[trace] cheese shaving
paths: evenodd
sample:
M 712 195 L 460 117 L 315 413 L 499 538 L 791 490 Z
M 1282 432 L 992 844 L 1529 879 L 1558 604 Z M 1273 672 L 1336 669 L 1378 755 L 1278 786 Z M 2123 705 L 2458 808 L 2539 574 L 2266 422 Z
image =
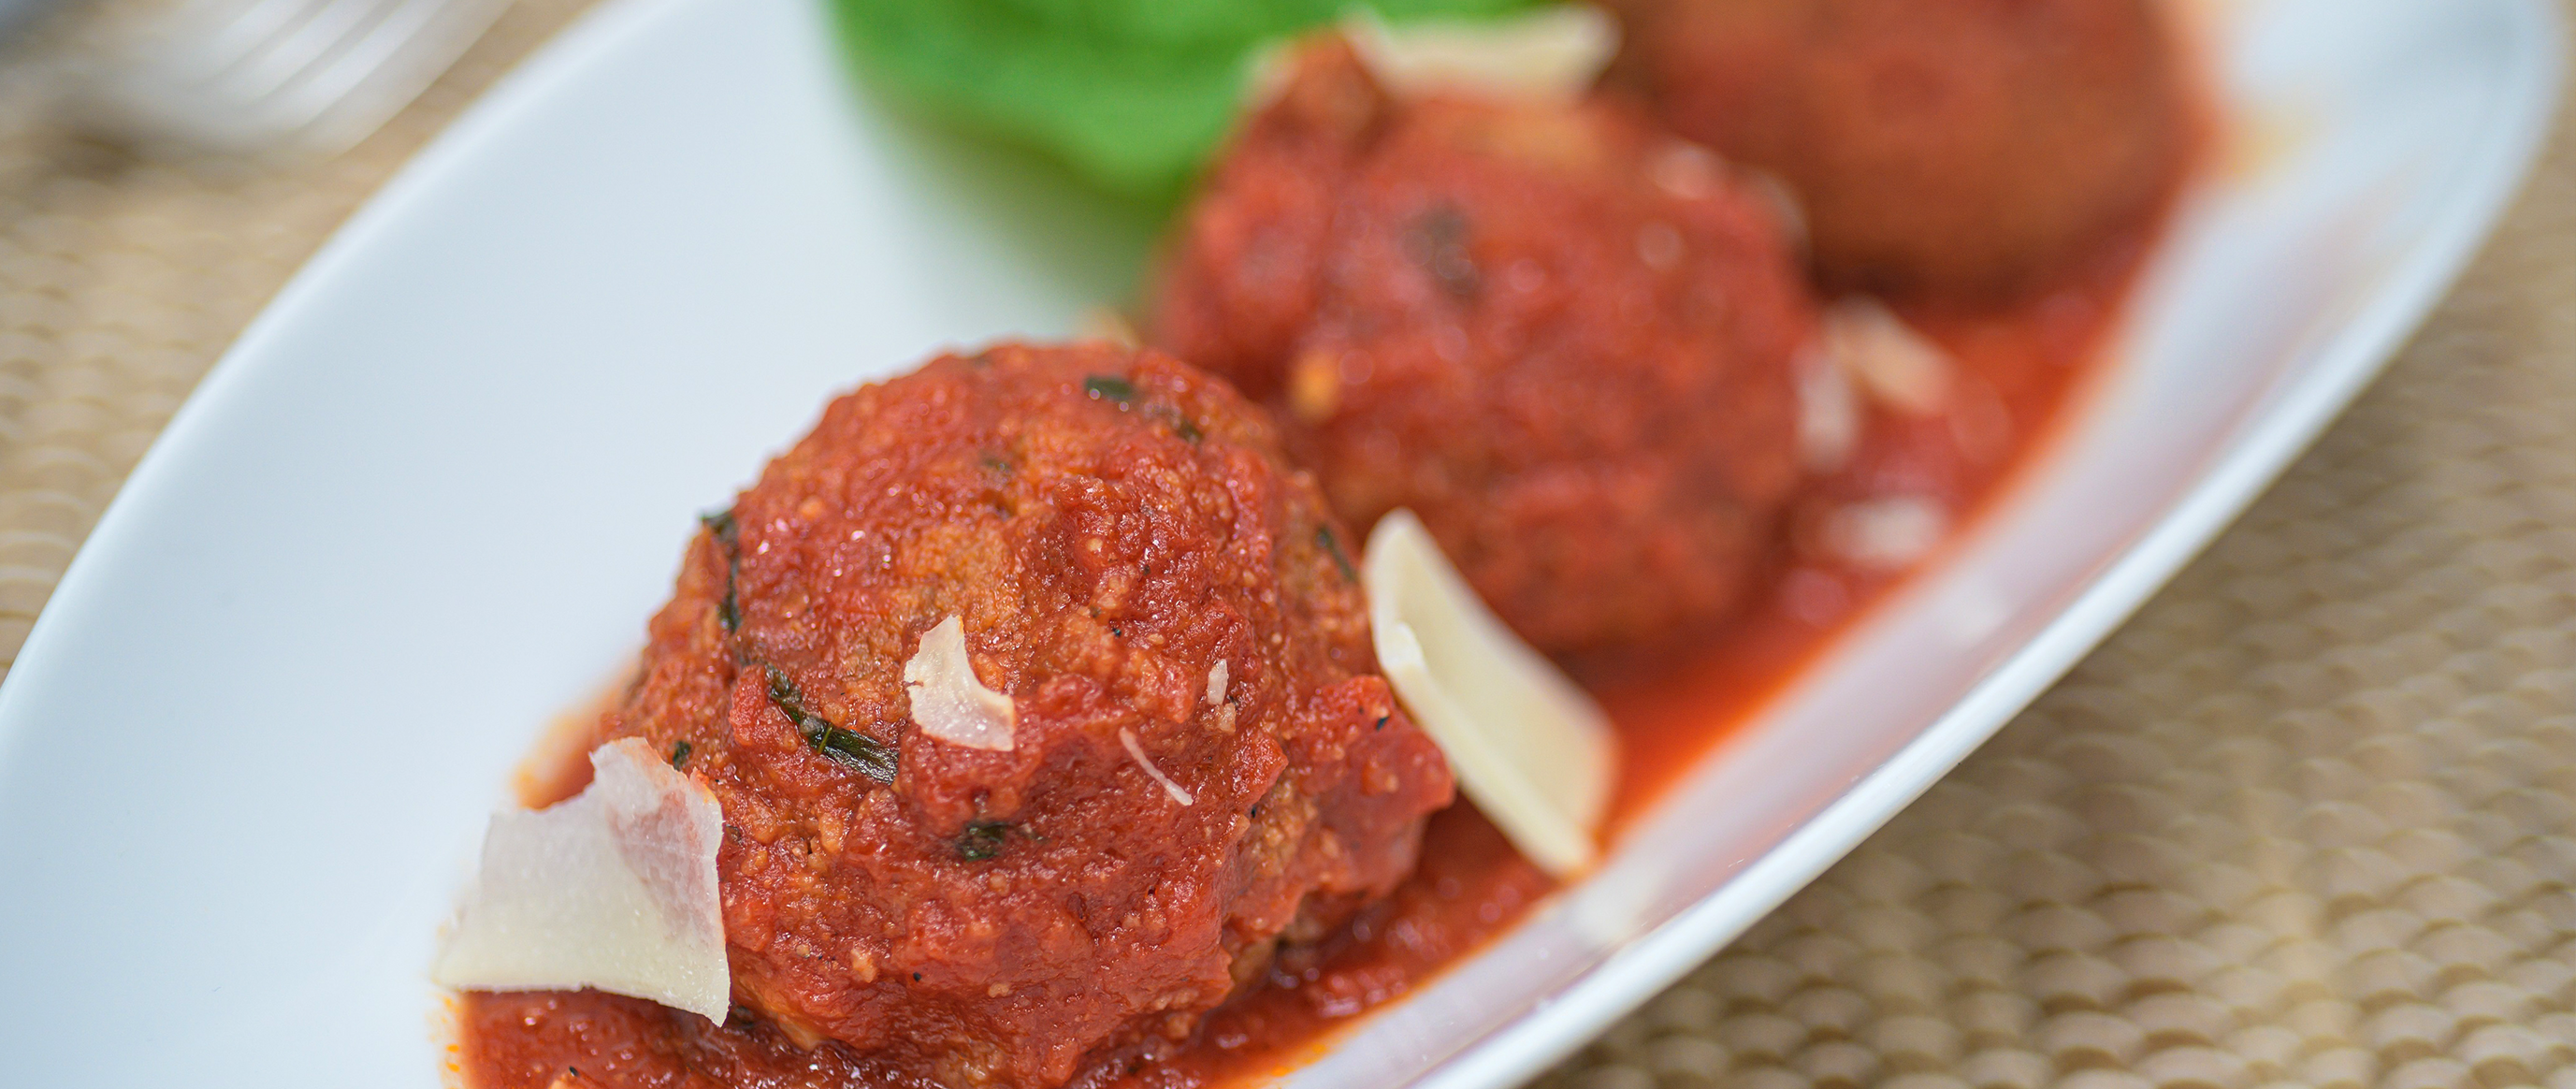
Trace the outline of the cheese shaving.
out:
M 1953 365 L 1948 355 L 1878 301 L 1856 295 L 1834 305 L 1824 318 L 1823 334 L 1828 352 L 1873 398 L 1897 410 L 1916 415 L 1933 415 L 1947 406 L 1953 382 Z
M 1799 410 L 1797 441 L 1802 466 L 1813 474 L 1829 474 L 1844 467 L 1859 447 L 1863 426 L 1862 410 L 1848 371 L 1819 350 L 1802 356 L 1797 365 L 1797 387 Z
M 1794 253 L 1803 258 L 1809 253 L 1812 244 L 1811 233 L 1802 201 L 1794 187 L 1776 174 L 1754 169 L 1744 169 L 1740 174 L 1754 191 L 1762 197 L 1772 212 L 1774 220 Z
M 1009 695 L 985 687 L 974 673 L 964 638 L 961 617 L 950 615 L 923 635 L 914 655 L 904 664 L 903 677 L 912 720 L 925 734 L 952 745 L 1006 752 L 1014 748 L 1015 709 Z
M 1394 28 L 1363 11 L 1345 23 L 1344 33 L 1375 78 L 1393 94 L 1412 97 L 1447 91 L 1571 104 L 1587 91 L 1618 49 L 1618 30 L 1609 14 L 1581 5 L 1556 5 L 1502 20 L 1419 20 Z
M 1925 557 L 1941 542 L 1951 524 L 1946 507 L 1937 500 L 1926 496 L 1895 496 L 1851 503 L 1834 510 L 1824 522 L 1824 537 L 1828 547 L 1848 562 L 1865 569 L 1884 571 L 1902 570 Z
M 1596 834 L 1608 805 L 1615 772 L 1615 741 L 1606 716 L 1591 698 L 1502 624 L 1443 556 L 1428 531 L 1410 511 L 1400 509 L 1383 516 L 1370 536 L 1363 562 L 1374 642 L 1381 668 L 1406 709 L 1447 756 L 1461 788 L 1529 860 L 1559 878 L 1587 869 L 1597 856 Z
M 1205 701 L 1211 708 L 1225 703 L 1229 682 L 1229 665 L 1227 661 L 1220 660 L 1211 667 L 1206 688 Z
M 1135 347 L 1141 344 L 1141 339 L 1131 321 L 1122 313 L 1114 309 L 1096 305 L 1086 308 L 1077 315 L 1075 322 L 1076 335 L 1083 338 L 1106 340 L 1125 347 Z
M 1167 795 L 1178 804 L 1186 807 L 1194 804 L 1194 796 L 1187 790 L 1157 767 L 1146 754 L 1132 728 L 1120 727 L 1119 736 L 1123 747 L 1148 775 L 1162 787 Z
M 704 785 L 673 769 L 644 740 L 629 738 L 605 744 L 589 754 L 595 775 L 583 793 L 545 809 L 502 812 L 493 816 L 484 842 L 478 876 L 431 973 L 440 986 L 479 990 L 598 990 L 650 1000 L 722 1022 L 729 1008 L 730 988 L 716 866 L 724 821 L 717 800 Z

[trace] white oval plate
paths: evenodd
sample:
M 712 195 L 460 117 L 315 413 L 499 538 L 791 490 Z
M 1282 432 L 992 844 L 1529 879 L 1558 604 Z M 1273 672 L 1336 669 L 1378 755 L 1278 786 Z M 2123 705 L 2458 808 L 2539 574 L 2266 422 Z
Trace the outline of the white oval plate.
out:
M 31 1085 L 437 1086 L 444 1057 L 425 965 L 511 767 L 551 714 L 580 700 L 634 650 L 699 508 L 719 504 L 837 390 L 910 364 L 941 343 L 1067 331 L 1084 303 L 1119 297 L 1149 238 L 1142 222 L 1039 181 L 1015 158 L 921 131 L 867 106 L 840 77 L 824 18 L 808 0 L 616 0 L 495 91 L 351 221 L 242 337 L 144 460 L 62 582 L 0 694 L 0 1039 L 12 1082 Z M 2556 95 L 2560 28 L 2549 0 L 2237 0 L 2214 7 L 2216 70 L 2230 114 L 2277 138 L 2261 166 L 2200 192 L 2151 269 L 2111 377 L 2071 440 L 1944 564 L 1854 634 L 1631 836 L 1603 872 L 1291 1078 L 1296 1085 L 1500 1087 L 1527 1076 L 1696 963 L 1884 822 L 2069 666 L 2202 545 L 2346 403 L 2431 306 L 2489 228 L 2536 150 Z

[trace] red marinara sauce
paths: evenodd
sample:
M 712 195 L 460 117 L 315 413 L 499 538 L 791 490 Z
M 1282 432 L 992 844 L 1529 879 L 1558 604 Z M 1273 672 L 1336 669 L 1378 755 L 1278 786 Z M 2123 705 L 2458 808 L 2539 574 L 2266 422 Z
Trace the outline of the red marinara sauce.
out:
M 1574 673 L 1604 701 L 1622 738 L 1620 779 L 1606 837 L 1611 846 L 1648 809 L 1910 575 L 1855 567 L 1814 544 L 1816 526 L 1836 504 L 1897 491 L 1935 499 L 1954 514 L 1945 541 L 1974 520 L 2047 452 L 2102 368 L 2099 351 L 2162 224 L 2160 215 L 2103 244 L 2022 302 L 1978 314 L 1898 307 L 1903 319 L 1942 347 L 1956 366 L 1958 395 L 1941 414 L 1910 417 L 1877 407 L 1866 409 L 1861 445 L 1840 471 L 1805 486 L 1762 588 L 1734 621 L 1708 640 L 1645 657 L 1596 656 L 1573 663 Z M 1213 1011 L 1178 1049 L 1148 1061 L 1129 1049 L 1094 1057 L 1073 1083 L 1079 1089 L 1213 1089 L 1271 1079 L 1311 1058 L 1370 1011 L 1405 996 L 1516 924 L 1554 885 L 1463 800 L 1429 819 L 1418 869 L 1389 896 L 1348 919 L 1325 940 L 1284 953 L 1255 986 Z M 722 1027 L 642 1000 L 585 992 L 468 993 L 458 997 L 450 1073 L 468 1089 L 577 1089 L 588 1085 L 674 1089 L 941 1089 L 920 1073 L 829 1043 L 808 1050 L 760 1019 L 739 1014 Z M 583 784 L 580 745 L 561 744 L 537 757 L 522 792 L 536 805 L 568 795 Z M 1911 571 L 1938 564 L 1938 549 Z
M 1308 960 L 1275 966 L 1264 987 L 1220 1008 L 1188 1050 L 1163 1062 L 1130 1068 L 1094 1066 L 1080 1089 L 1198 1089 L 1271 1079 L 1314 1057 L 1362 1013 L 1408 993 L 1513 926 L 1555 884 L 1513 850 L 1472 804 L 1462 801 L 1431 818 L 1418 871 L 1389 899 L 1362 913 Z M 1907 312 L 1907 321 L 1950 353 L 1968 398 L 1960 424 L 1947 414 L 1917 421 L 1872 416 L 1861 449 L 1843 471 L 1812 486 L 1818 496 L 1865 494 L 1875 481 L 1895 477 L 1962 513 L 1950 537 L 2008 490 L 2014 478 L 2043 457 L 2101 367 L 2098 350 L 2116 320 L 2153 233 L 2141 230 L 2105 247 L 2061 285 L 2015 307 L 1982 315 Z M 1757 714 L 1845 631 L 1908 578 L 1811 558 L 1793 546 L 1754 607 L 1709 642 L 1651 657 L 1601 658 L 1575 663 L 1574 672 L 1607 707 L 1621 736 L 1620 780 L 1605 836 L 1611 845 L 1716 746 Z
M 1218 1009 L 1178 1053 L 1151 1063 L 1118 1053 L 1096 1060 L 1074 1083 L 1084 1089 L 1194 1089 L 1265 1080 L 1309 1058 L 1368 1011 L 1404 996 L 1515 924 L 1553 885 L 1465 801 L 1432 817 L 1418 870 L 1387 899 L 1363 911 L 1324 942 L 1280 959 L 1260 986 Z M 2004 312 L 1975 316 L 1907 312 L 1908 321 L 1947 350 L 1977 397 L 1980 435 L 1951 420 L 1871 419 L 1862 451 L 1818 492 L 1856 491 L 1891 473 L 1934 489 L 1969 521 L 2045 453 L 2099 367 L 2096 350 L 2115 319 L 2151 233 L 2141 232 L 2106 250 L 2060 287 Z M 639 1000 L 590 992 L 469 993 L 459 998 L 455 1071 L 470 1089 L 574 1089 L 588 1085 L 694 1089 L 807 1089 L 933 1085 L 914 1074 L 828 1044 L 809 1051 L 749 1018 L 725 1028 Z M 1577 672 L 1608 706 L 1622 738 L 1622 769 L 1608 837 L 1612 840 L 1905 578 L 1804 558 L 1795 547 L 1747 615 L 1710 642 L 1658 659 L 1579 662 Z M 558 780 L 542 788 L 557 794 L 579 785 Z

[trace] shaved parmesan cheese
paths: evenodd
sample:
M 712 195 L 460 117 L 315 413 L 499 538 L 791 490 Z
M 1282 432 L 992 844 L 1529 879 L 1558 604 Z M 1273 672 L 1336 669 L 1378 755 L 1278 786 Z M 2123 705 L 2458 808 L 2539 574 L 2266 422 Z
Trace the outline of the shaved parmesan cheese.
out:
M 1773 212 L 1775 223 L 1780 229 L 1793 252 L 1804 258 L 1809 252 L 1812 244 L 1811 232 L 1802 202 L 1795 188 L 1779 176 L 1765 171 L 1746 169 L 1742 174 L 1755 191 L 1763 197 Z
M 1665 141 L 1652 153 L 1647 163 L 1647 176 L 1670 195 L 1685 200 L 1707 199 L 1720 192 L 1728 173 L 1728 164 L 1707 147 L 1677 139 Z
M 1954 369 L 1948 355 L 1876 300 L 1856 295 L 1836 304 L 1825 316 L 1823 334 L 1828 352 L 1871 396 L 1893 408 L 1917 415 L 1930 415 L 1941 411 L 1949 401 Z
M 593 989 L 650 1000 L 722 1022 L 731 993 L 715 864 L 724 824 L 717 800 L 706 787 L 670 767 L 647 743 L 630 737 L 592 751 L 593 781 L 580 795 L 542 810 L 504 812 L 493 816 L 483 848 L 479 876 L 431 973 L 439 986 L 477 990 Z
M 1258 46 L 1248 54 L 1243 63 L 1242 95 L 1238 108 L 1245 117 L 1257 114 L 1275 104 L 1294 81 L 1296 73 L 1296 52 L 1287 39 L 1273 39 Z
M 1009 695 L 986 688 L 974 674 L 964 639 L 961 618 L 952 614 L 924 634 L 913 657 L 905 665 L 903 675 L 913 721 L 928 735 L 953 745 L 1006 752 L 1014 748 L 1015 710 Z
M 1615 53 L 1618 43 L 1617 26 L 1608 14 L 1586 6 L 1557 4 L 1507 19 L 1470 21 L 1424 20 L 1393 28 L 1363 12 L 1345 24 L 1344 33 L 1379 82 L 1397 95 L 1418 96 L 1444 90 L 1554 102 L 1572 102 L 1582 97 Z
M 1212 666 L 1208 677 L 1205 696 L 1206 703 L 1213 708 L 1225 702 L 1229 681 L 1229 663 L 1224 660 L 1219 660 Z
M 1921 496 L 1896 496 L 1853 503 L 1836 509 L 1825 521 L 1824 536 L 1828 547 L 1845 560 L 1861 568 L 1882 571 L 1902 570 L 1925 557 L 1941 542 L 1950 524 L 1947 510 L 1937 499 Z
M 1529 860 L 1560 878 L 1588 868 L 1597 855 L 1595 836 L 1608 804 L 1615 771 L 1615 741 L 1605 715 L 1589 696 L 1507 629 L 1480 601 L 1411 511 L 1399 509 L 1381 518 L 1367 543 L 1363 575 L 1379 664 L 1408 711 L 1447 755 L 1462 789 Z
M 1801 465 L 1813 474 L 1829 474 L 1842 468 L 1856 451 L 1862 436 L 1863 416 L 1849 373 L 1822 352 L 1809 352 L 1797 364 L 1797 389 L 1799 402 L 1798 441 Z
M 1127 347 L 1136 347 L 1142 342 L 1133 325 L 1125 315 L 1114 309 L 1096 305 L 1086 308 L 1077 315 L 1075 323 L 1076 335 L 1086 338 L 1105 340 Z
M 1155 765 L 1143 750 L 1141 744 L 1132 729 L 1122 726 L 1118 732 L 1122 745 L 1128 753 L 1154 781 L 1158 783 L 1172 800 L 1184 807 L 1194 805 L 1194 796 Z

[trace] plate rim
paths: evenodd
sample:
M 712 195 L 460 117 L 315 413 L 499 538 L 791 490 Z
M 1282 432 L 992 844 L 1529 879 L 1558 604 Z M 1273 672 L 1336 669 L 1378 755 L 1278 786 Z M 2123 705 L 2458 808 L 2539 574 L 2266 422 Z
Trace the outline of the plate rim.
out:
M 2080 588 L 2067 605 L 1913 738 L 1710 894 L 1617 950 L 1538 1007 L 1477 1038 L 1407 1081 L 1420 1089 L 1489 1089 L 1535 1076 L 1675 981 L 1840 860 L 1979 747 L 2107 638 L 2280 478 L 2389 364 L 2449 293 L 2523 188 L 2548 139 L 2565 83 L 2567 17 L 2553 0 L 2496 0 L 2518 29 L 2499 104 L 2460 161 L 2472 172 L 2459 193 L 2346 322 L 2313 351 L 2317 362 L 2279 390 L 2272 406 L 2228 441 L 2184 493 Z M 393 173 L 317 248 L 221 354 L 146 449 L 81 543 L 32 626 L 0 690 L 0 761 L 7 761 L 27 726 L 15 726 L 21 677 L 46 670 L 63 616 L 91 609 L 103 556 L 120 550 L 130 511 L 166 489 L 170 463 L 240 392 L 266 345 L 310 307 L 322 284 L 556 86 L 573 81 L 624 42 L 701 0 L 607 0 L 582 13 L 492 83 Z
M 2312 351 L 2317 362 L 2278 390 L 2272 404 L 2221 447 L 2201 474 L 2148 528 L 2084 583 L 2066 606 L 1914 738 L 1707 896 L 1618 949 L 1536 1008 L 1484 1035 L 1405 1082 L 1412 1089 L 1500 1089 L 1537 1075 L 1685 976 L 1848 854 L 1979 748 L 2118 629 L 2291 468 L 2393 360 L 2444 300 L 2524 189 L 2546 145 L 2565 90 L 2567 18 L 2551 0 L 2498 0 L 2497 9 L 2518 20 L 2498 106 L 2459 161 L 2470 173 L 2459 192 L 2339 329 Z
M 406 209 L 465 165 L 480 146 L 546 98 L 545 89 L 572 80 L 625 39 L 648 31 L 652 23 L 682 10 L 691 0 L 606 0 L 576 16 L 497 79 L 407 159 L 314 250 L 215 360 L 146 448 L 80 544 L 36 618 L 0 686 L 0 763 L 9 759 L 17 734 L 18 679 L 50 660 L 60 616 L 85 610 L 103 555 L 120 549 L 131 509 L 165 488 L 173 451 L 196 443 L 196 435 L 248 381 L 268 345 L 324 292 L 323 284 L 380 236 L 396 228 Z

